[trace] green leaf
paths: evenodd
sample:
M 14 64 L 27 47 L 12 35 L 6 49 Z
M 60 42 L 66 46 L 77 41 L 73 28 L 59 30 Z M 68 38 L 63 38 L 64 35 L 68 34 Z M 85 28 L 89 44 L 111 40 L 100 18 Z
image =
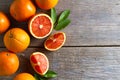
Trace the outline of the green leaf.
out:
M 52 8 L 51 11 L 51 17 L 53 21 L 53 25 L 56 21 L 57 19 L 57 16 L 55 8 Z
M 55 78 L 57 75 L 58 74 L 53 71 L 48 70 L 48 72 L 43 76 L 46 78 Z
M 62 30 L 63 29 L 71 22 L 70 19 L 66 19 L 62 21 L 57 24 L 54 28 L 56 30 Z
M 48 80 L 38 74 L 34 74 L 35 80 Z
M 60 15 L 59 20 L 58 18 L 58 23 L 68 18 L 69 14 L 70 14 L 70 10 L 67 10 L 63 11 Z
M 38 74 L 34 74 L 34 76 L 36 80 L 41 80 L 38 78 L 40 78 Z
M 47 79 L 41 78 L 38 80 L 45 80 Z

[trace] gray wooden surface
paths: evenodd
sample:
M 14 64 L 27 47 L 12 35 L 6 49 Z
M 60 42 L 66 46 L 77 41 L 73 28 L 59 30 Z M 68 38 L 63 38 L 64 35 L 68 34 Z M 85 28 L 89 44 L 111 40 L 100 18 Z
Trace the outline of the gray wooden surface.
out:
M 12 80 L 13 77 L 17 74 L 21 72 L 28 72 L 32 74 L 34 73 L 29 62 L 29 57 L 32 52 L 36 51 L 40 51 L 45 53 L 48 57 L 50 61 L 50 69 L 54 70 L 58 73 L 58 77 L 51 80 L 120 80 L 120 0 L 59 0 L 59 4 L 56 7 L 58 13 L 66 9 L 70 9 L 71 11 L 70 18 L 72 22 L 69 26 L 63 30 L 66 34 L 67 36 L 67 40 L 64 46 L 59 50 L 55 52 L 51 52 L 47 51 L 43 48 L 43 44 L 44 40 L 38 40 L 34 38 L 30 35 L 31 37 L 31 43 L 28 49 L 22 53 L 18 54 L 21 64 L 20 62 L 20 67 L 18 71 L 14 75 L 6 77 L 0 77 L 0 80 Z M 4 11 L 9 17 L 11 21 L 11 28 L 14 27 L 20 27 L 24 29 L 28 32 L 27 27 L 27 23 L 19 23 L 12 19 L 9 13 L 9 7 L 10 5 L 13 0 L 0 0 L 0 10 Z M 4 45 L 3 42 L 3 38 L 4 34 L 3 34 L 1 35 L 0 36 L 0 51 L 5 50 L 6 50 Z M 41 11 L 39 8 L 37 12 Z

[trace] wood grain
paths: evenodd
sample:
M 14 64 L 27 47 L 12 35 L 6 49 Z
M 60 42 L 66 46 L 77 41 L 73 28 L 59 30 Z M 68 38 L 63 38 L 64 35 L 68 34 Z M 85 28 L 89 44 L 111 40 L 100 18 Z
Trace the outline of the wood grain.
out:
M 13 77 L 17 74 L 21 72 L 29 72 L 33 74 L 34 73 L 32 69 L 30 64 L 29 63 L 29 57 L 31 53 L 35 51 L 39 51 L 44 52 L 49 59 L 50 63 L 50 69 L 56 71 L 58 73 L 58 77 L 51 80 L 119 80 L 120 78 L 120 58 L 119 58 L 120 56 L 119 51 L 120 53 L 120 48 L 118 47 L 110 47 L 112 48 L 107 47 L 103 48 L 103 47 L 84 47 L 77 47 L 73 48 L 69 47 L 68 48 L 64 47 L 63 48 L 55 52 L 49 52 L 41 48 L 30 48 L 26 50 L 23 54 L 18 54 L 19 56 L 20 64 L 20 68 L 17 72 L 17 73 L 9 77 L 0 77 L 0 80 L 12 80 Z M 2 48 L 0 51 L 3 50 Z
M 58 14 L 62 11 L 66 9 L 70 9 L 71 11 L 70 18 L 72 22 L 68 27 L 61 31 L 66 32 L 67 38 L 66 42 L 63 48 L 55 52 L 50 52 L 44 49 L 43 47 L 43 43 L 45 39 L 41 40 L 38 40 L 32 37 L 29 32 L 27 28 L 27 22 L 20 23 L 14 20 L 10 15 L 9 11 L 9 7 L 11 3 L 13 0 L 0 0 L 0 11 L 2 11 L 6 13 L 9 18 L 11 22 L 11 24 L 10 28 L 17 27 L 23 28 L 29 34 L 31 38 L 31 42 L 29 47 L 26 51 L 19 54 L 18 54 L 20 62 L 20 67 L 16 74 L 10 76 L 4 77 L 0 77 L 0 80 L 12 80 L 15 75 L 22 72 L 28 72 L 32 74 L 34 74 L 34 70 L 32 69 L 30 64 L 29 61 L 29 57 L 32 52 L 39 51 L 43 52 L 47 55 L 50 62 L 50 68 L 58 73 L 58 77 L 51 80 L 120 80 L 120 76 L 119 78 L 120 72 L 120 1 L 118 0 L 69 0 L 71 1 L 65 0 L 59 0 L 59 4 L 56 7 L 57 12 Z M 0 35 L 0 51 L 6 50 L 3 41 L 4 34 Z M 41 12 L 43 11 L 37 8 L 37 13 Z M 55 32 L 57 31 L 52 31 Z
M 66 31 L 70 29 L 70 28 L 65 30 L 63 31 L 65 32 L 67 37 L 66 42 L 64 46 L 96 46 L 97 44 L 97 46 L 101 45 L 99 46 L 104 45 L 108 46 L 111 45 L 118 45 L 119 47 L 120 43 L 120 27 L 118 26 L 79 26 L 78 29 L 79 27 L 79 31 L 77 31 L 77 28 L 71 28 L 72 30 L 68 31 Z M 43 47 L 43 43 L 45 39 L 41 40 L 36 39 L 34 38 L 29 34 L 31 37 L 31 42 L 30 46 L 34 46 Z M 0 47 L 3 47 L 4 46 L 3 39 L 4 33 L 1 37 L 0 35 Z M 73 27 L 72 25 L 71 27 Z
M 60 0 L 58 6 L 57 4 L 56 8 L 59 14 L 62 10 L 69 9 L 71 10 L 70 18 L 72 22 L 68 27 L 63 30 L 66 34 L 67 36 L 67 41 L 65 45 L 66 46 L 83 46 L 106 45 L 120 45 L 120 29 L 119 25 L 120 19 L 120 4 L 119 0 L 98 0 L 100 1 L 92 0 L 73 0 L 69 1 L 65 0 Z M 11 21 L 11 25 L 10 28 L 15 27 L 20 27 L 24 29 L 29 33 L 28 29 L 27 28 L 27 24 L 26 22 L 22 23 L 20 23 L 14 20 L 13 19 L 10 15 L 9 12 L 9 7 L 12 0 L 1 0 L 0 3 L 1 6 L 0 9 L 1 10 L 5 12 L 7 14 Z M 31 46 L 42 46 L 42 42 L 45 40 L 40 40 L 34 39 L 30 34 L 32 43 L 31 41 L 30 47 Z M 4 45 L 3 43 L 0 43 L 0 47 L 3 47 Z M 0 38 L 2 39 L 4 35 L 5 34 L 1 35 L 0 34 Z M 39 12 L 42 10 L 38 9 L 37 8 L 37 12 Z M 2 40 L 1 39 L 0 42 L 2 42 Z

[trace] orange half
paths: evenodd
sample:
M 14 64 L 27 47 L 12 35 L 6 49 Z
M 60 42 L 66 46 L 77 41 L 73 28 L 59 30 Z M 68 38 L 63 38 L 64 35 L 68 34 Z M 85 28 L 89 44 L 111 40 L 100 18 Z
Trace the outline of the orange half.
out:
M 53 24 L 52 20 L 47 14 L 41 13 L 36 15 L 30 20 L 29 26 L 29 30 L 32 36 L 38 39 L 41 39 L 47 37 L 51 32 L 53 28 Z
M 55 51 L 61 48 L 64 44 L 66 40 L 66 36 L 64 32 L 59 32 L 57 33 L 56 33 L 52 35 L 45 41 L 44 46 L 47 50 L 51 51 Z
M 49 62 L 47 57 L 45 57 L 47 56 L 40 52 L 34 52 L 30 57 L 30 61 L 33 68 L 38 74 L 43 75 L 48 71 L 49 67 Z

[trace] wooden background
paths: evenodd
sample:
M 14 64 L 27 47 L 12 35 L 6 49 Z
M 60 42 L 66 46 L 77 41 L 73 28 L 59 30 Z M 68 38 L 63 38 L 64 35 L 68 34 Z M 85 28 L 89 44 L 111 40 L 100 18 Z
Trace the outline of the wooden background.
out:
M 64 46 L 59 50 L 55 52 L 50 52 L 44 49 L 43 44 L 44 40 L 38 40 L 34 38 L 30 35 L 31 37 L 31 43 L 28 49 L 22 53 L 18 54 L 20 61 L 20 67 L 18 71 L 14 75 L 6 77 L 0 77 L 0 80 L 12 80 L 15 75 L 21 72 L 28 72 L 32 74 L 34 73 L 29 62 L 29 57 L 32 52 L 37 51 L 44 52 L 48 57 L 50 61 L 50 68 L 58 73 L 58 77 L 51 80 L 120 80 L 120 0 L 59 0 L 59 4 L 56 7 L 58 13 L 66 9 L 70 9 L 71 11 L 70 18 L 72 22 L 68 27 L 63 30 L 62 31 L 66 33 L 67 37 L 67 40 Z M 11 21 L 11 28 L 14 27 L 20 27 L 24 29 L 29 33 L 27 29 L 27 23 L 19 23 L 12 19 L 9 13 L 9 7 L 11 3 L 14 0 L 0 0 L 0 10 L 5 12 L 9 17 Z M 0 51 L 5 50 L 7 50 L 6 49 L 3 43 L 3 38 L 4 34 L 3 34 L 1 35 L 0 36 Z M 37 12 L 41 12 L 41 10 L 37 8 Z

